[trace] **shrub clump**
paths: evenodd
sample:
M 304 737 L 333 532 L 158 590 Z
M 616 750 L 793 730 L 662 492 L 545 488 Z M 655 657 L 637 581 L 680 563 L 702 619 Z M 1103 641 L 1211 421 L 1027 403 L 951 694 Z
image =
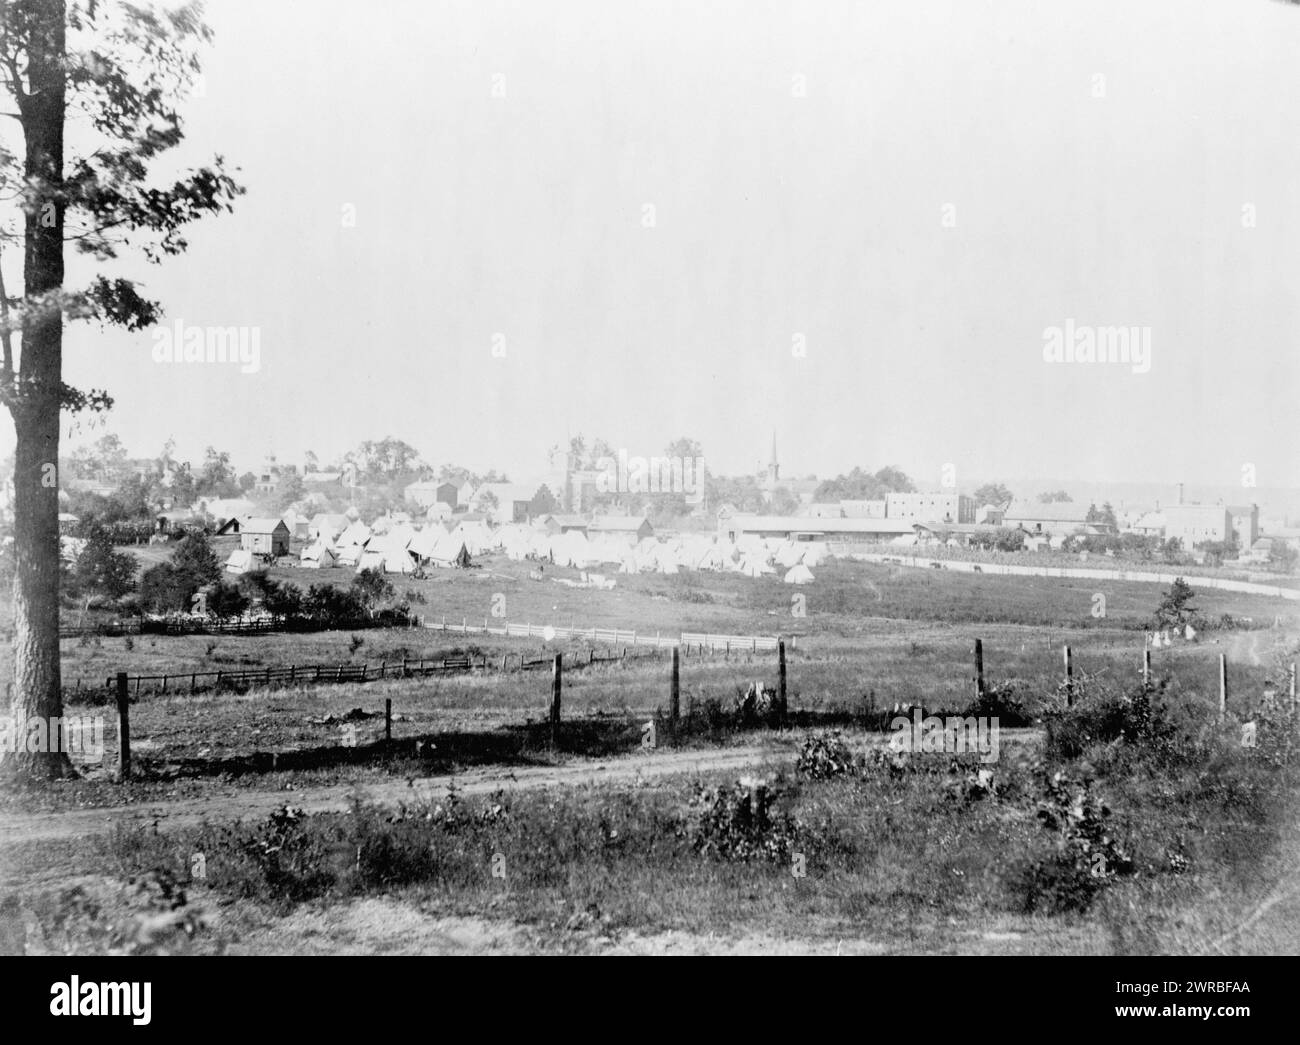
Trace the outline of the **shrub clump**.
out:
M 977 697 L 961 714 L 965 717 L 971 717 L 995 719 L 1002 728 L 1020 728 L 1032 726 L 1036 721 L 1034 712 L 1031 708 L 1022 684 L 1012 681 L 992 683 L 985 686 L 983 694 Z
M 1086 911 L 1101 892 L 1118 878 L 1133 874 L 1134 861 L 1110 827 L 1111 810 L 1093 794 L 1087 777 L 1075 779 L 1064 771 L 1058 771 L 1047 779 L 1036 813 L 1038 821 L 1053 836 L 1050 854 L 1022 865 L 1013 880 L 1012 888 L 1025 912 L 1042 911 L 1049 914 Z
M 1149 765 L 1170 767 L 1184 765 L 1204 757 L 1205 749 L 1199 738 L 1171 718 L 1168 704 L 1163 698 L 1166 681 L 1154 686 L 1142 685 L 1128 694 L 1107 693 L 1099 690 L 1076 691 L 1077 703 L 1048 717 L 1045 750 L 1050 760 L 1065 761 L 1082 757 L 1093 744 L 1123 744 Z
M 801 746 L 796 763 L 796 773 L 814 780 L 822 780 L 844 775 L 856 775 L 857 769 L 853 756 L 839 731 L 808 736 Z
M 731 861 L 767 860 L 773 862 L 787 861 L 798 845 L 800 824 L 793 815 L 773 809 L 781 793 L 762 780 L 743 778 L 731 787 L 707 788 L 697 782 L 689 802 L 696 818 L 692 846 L 696 852 Z

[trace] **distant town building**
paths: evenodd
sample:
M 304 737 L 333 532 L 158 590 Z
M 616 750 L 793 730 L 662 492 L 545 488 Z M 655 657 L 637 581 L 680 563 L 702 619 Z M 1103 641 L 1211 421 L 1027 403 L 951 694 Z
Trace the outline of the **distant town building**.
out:
M 631 536 L 639 540 L 654 536 L 654 528 L 647 518 L 637 516 L 605 516 L 593 520 L 588 527 L 588 535 L 593 536 L 601 534 L 619 534 Z
M 719 521 L 719 533 L 733 541 L 747 535 L 768 538 L 814 541 L 858 542 L 887 540 L 916 533 L 912 520 L 827 518 L 800 516 L 757 515 L 737 514 Z
M 974 500 L 966 495 L 954 493 L 887 493 L 885 503 L 885 518 L 892 520 L 911 520 L 919 522 L 944 522 L 962 524 L 974 524 L 976 520 L 976 506 Z
M 569 515 L 548 513 L 540 517 L 534 524 L 551 536 L 571 532 L 587 534 L 590 525 L 587 519 L 580 515 Z
M 458 489 L 455 483 L 430 480 L 423 480 L 409 484 L 403 491 L 405 499 L 417 505 L 425 510 L 437 502 L 445 504 L 454 511 L 458 503 Z
M 476 490 L 470 505 L 472 511 L 489 513 L 497 523 L 528 522 L 530 518 L 530 505 L 541 484 L 515 483 L 485 483 Z
M 819 518 L 844 518 L 845 514 L 840 503 L 821 503 L 815 502 L 802 507 L 797 514 L 802 517 Z
M 843 500 L 839 502 L 843 518 L 867 518 L 882 519 L 886 517 L 886 502 L 883 498 L 876 500 Z
M 1231 523 L 1231 531 L 1242 551 L 1253 548 L 1260 535 L 1259 516 L 1259 507 L 1253 504 L 1248 506 L 1232 505 L 1227 506 Z
M 1227 542 L 1233 532 L 1232 519 L 1228 509 L 1222 505 L 1177 504 L 1167 506 L 1162 510 L 1166 520 L 1165 539 L 1179 539 L 1184 549 L 1190 550 L 1197 545 L 1209 542 Z
M 1026 500 L 1013 501 L 1004 513 L 1003 524 L 1008 527 L 1020 527 L 1032 534 L 1067 535 L 1086 526 L 1089 506 L 1073 502 L 1060 502 L 1044 503 Z

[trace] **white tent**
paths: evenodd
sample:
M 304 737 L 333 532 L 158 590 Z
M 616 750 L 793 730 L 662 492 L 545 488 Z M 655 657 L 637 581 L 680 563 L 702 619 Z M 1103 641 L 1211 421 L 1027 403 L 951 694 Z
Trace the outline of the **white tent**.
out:
M 727 564 L 727 560 L 721 549 L 717 546 L 710 546 L 698 558 L 695 565 L 695 569 L 716 571 L 724 569 Z
M 240 548 L 233 551 L 225 564 L 225 572 L 237 575 L 247 573 L 256 569 L 256 560 L 252 551 Z
M 752 578 L 773 574 L 776 570 L 758 557 L 749 557 L 742 560 L 739 567 L 739 571 Z
M 344 547 L 341 547 L 337 550 L 336 557 L 337 564 L 341 566 L 356 566 L 362 559 L 366 550 L 364 545 L 355 544 Z
M 414 572 L 417 564 L 412 555 L 404 549 L 386 553 L 384 557 L 384 572 L 389 573 L 405 574 Z
M 550 547 L 552 557 L 556 564 L 582 569 L 590 564 L 600 561 L 592 556 L 587 536 L 578 531 L 571 531 L 551 538 Z
M 364 545 L 371 539 L 372 533 L 371 529 L 359 521 L 355 521 L 347 526 L 338 537 L 335 543 L 337 547 L 344 548 L 353 545 Z
M 789 568 L 798 564 L 802 558 L 805 550 L 799 543 L 787 541 L 778 548 L 774 557 L 775 563 L 780 566 Z
M 329 540 L 333 540 L 348 527 L 347 516 L 339 514 L 319 513 L 311 521 L 308 528 L 308 537 L 313 538 L 323 537 Z
M 784 582 L 788 584 L 804 584 L 813 582 L 814 578 L 810 570 L 804 564 L 797 564 L 787 571 L 784 577 Z
M 385 552 L 379 551 L 364 550 L 361 554 L 357 563 L 357 573 L 367 570 L 379 570 L 383 572 L 388 572 L 385 567 L 386 557 Z
M 454 533 L 443 533 L 430 545 L 422 545 L 417 541 L 415 546 L 419 548 L 418 554 L 427 559 L 434 565 L 443 568 L 469 566 L 471 554 L 464 541 Z
M 325 541 L 319 540 L 313 544 L 303 549 L 300 555 L 300 565 L 305 568 L 327 568 L 335 566 L 337 559 L 337 553 Z
M 392 527 L 387 533 L 371 539 L 358 565 L 358 571 L 374 568 L 382 568 L 384 572 L 405 574 L 415 571 L 416 559 L 408 549 L 417 536 L 416 532 L 407 525 L 399 524 Z
M 463 543 L 471 556 L 481 555 L 495 547 L 495 539 L 489 527 L 481 521 L 462 521 L 451 531 L 451 535 Z

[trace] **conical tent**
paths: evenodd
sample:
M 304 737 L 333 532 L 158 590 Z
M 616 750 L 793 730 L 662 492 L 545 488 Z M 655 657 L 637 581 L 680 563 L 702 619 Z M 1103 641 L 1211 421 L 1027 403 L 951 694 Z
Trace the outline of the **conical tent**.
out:
M 790 569 L 784 576 L 784 582 L 788 584 L 802 584 L 811 583 L 814 579 L 813 575 L 809 569 L 802 564 L 797 564 Z
M 381 551 L 374 551 L 366 550 L 360 555 L 356 572 L 360 573 L 369 570 L 378 570 L 382 572 L 388 572 L 385 568 L 385 553 Z
M 556 564 L 581 569 L 594 562 L 599 561 L 592 557 L 588 541 L 585 535 L 576 531 L 571 531 L 551 538 L 550 547 L 553 560 Z
M 353 545 L 365 545 L 372 536 L 372 531 L 363 523 L 357 521 L 348 525 L 339 536 L 335 543 L 337 547 L 341 548 Z
M 696 569 L 715 571 L 724 569 L 727 561 L 722 551 L 718 547 L 714 546 L 705 550 L 697 560 Z
M 458 567 L 463 568 L 469 566 L 471 561 L 470 553 L 464 541 L 454 533 L 443 535 L 434 545 L 428 556 L 429 561 L 436 566 L 444 568 Z
M 334 550 L 325 541 L 318 541 L 303 549 L 300 556 L 301 565 L 305 568 L 324 568 L 333 567 L 338 559 Z
M 416 563 L 412 555 L 405 549 L 387 552 L 384 557 L 384 572 L 406 574 L 414 571 Z

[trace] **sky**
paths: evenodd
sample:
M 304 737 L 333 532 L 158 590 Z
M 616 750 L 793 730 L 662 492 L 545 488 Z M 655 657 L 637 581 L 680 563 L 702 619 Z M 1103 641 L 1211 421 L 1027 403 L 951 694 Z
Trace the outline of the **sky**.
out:
M 190 251 L 155 267 L 134 256 L 116 267 L 165 304 L 168 326 L 241 327 L 257 334 L 261 366 L 156 362 L 157 333 L 69 329 L 64 364 L 72 384 L 110 389 L 117 406 L 100 426 L 68 420 L 72 446 L 111 430 L 141 456 L 173 437 L 181 460 L 215 445 L 252 468 L 268 453 L 296 462 L 307 449 L 328 461 L 366 439 L 398 436 L 429 460 L 531 476 L 545 469 L 547 449 L 581 432 L 647 457 L 681 435 L 699 439 L 712 472 L 745 473 L 766 460 L 775 430 L 784 476 L 899 465 L 924 487 L 937 486 L 945 463 L 965 476 L 1233 484 L 1249 464 L 1260 486 L 1300 486 L 1296 440 L 1300 243 L 1300 9 L 1267 0 L 952 0 L 948 2 L 529 2 L 211 0 L 203 91 L 186 103 L 188 141 L 160 169 L 166 174 L 221 153 L 248 187 L 234 212 L 189 227 Z M 1150 344 L 1149 366 L 1045 360 L 1046 331 L 1126 327 Z M 93 271 L 73 258 L 70 283 Z

